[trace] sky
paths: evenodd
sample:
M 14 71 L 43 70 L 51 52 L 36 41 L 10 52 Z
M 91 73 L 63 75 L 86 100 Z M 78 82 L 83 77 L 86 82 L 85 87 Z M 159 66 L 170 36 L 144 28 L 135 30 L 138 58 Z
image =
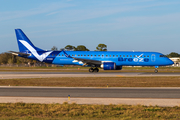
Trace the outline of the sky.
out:
M 168 54 L 171 52 L 175 52 L 180 53 L 180 1 L 178 0 L 0 0 L 0 53 L 10 51 L 19 51 L 14 29 L 18 28 L 22 29 L 34 45 L 45 50 L 50 50 L 54 45 L 59 49 L 63 48 L 67 45 L 71 45 L 75 46 L 84 45 L 93 52 L 100 43 L 106 44 L 108 51 L 149 51 L 160 52 L 164 54 Z

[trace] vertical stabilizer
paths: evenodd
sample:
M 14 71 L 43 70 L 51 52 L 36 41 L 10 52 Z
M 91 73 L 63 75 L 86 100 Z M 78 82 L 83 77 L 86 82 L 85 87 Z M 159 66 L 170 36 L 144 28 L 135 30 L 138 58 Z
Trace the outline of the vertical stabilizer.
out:
M 51 54 L 52 51 L 47 51 L 47 52 L 34 46 L 30 40 L 28 38 L 23 32 L 21 29 L 15 29 L 15 31 L 16 35 L 19 48 L 19 51 L 21 52 L 13 52 L 14 54 L 23 55 L 27 55 L 31 54 L 32 55 L 31 57 L 33 56 L 38 60 L 42 62 L 49 54 Z M 40 53 L 42 54 L 39 54 Z
M 21 29 L 15 29 L 16 37 L 17 37 L 17 41 L 20 53 L 21 52 L 27 52 L 33 50 L 34 52 L 34 50 L 37 51 L 45 51 L 43 50 L 38 48 L 33 45 L 33 44 L 29 39 L 24 33 Z M 31 50 L 30 49 L 31 47 Z

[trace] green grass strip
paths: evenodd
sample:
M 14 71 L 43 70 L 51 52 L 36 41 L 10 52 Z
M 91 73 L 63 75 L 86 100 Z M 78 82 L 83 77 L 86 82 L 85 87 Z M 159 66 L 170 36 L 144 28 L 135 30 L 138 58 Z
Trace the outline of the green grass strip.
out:
M 114 120 L 123 119 L 130 119 L 128 120 L 135 119 L 180 119 L 180 107 L 164 107 L 152 106 L 132 105 L 79 105 L 74 103 L 72 104 L 65 103 L 61 104 L 36 104 L 16 103 L 1 103 L 0 106 L 0 119 L 93 119 L 97 120 L 104 119 L 116 119 Z

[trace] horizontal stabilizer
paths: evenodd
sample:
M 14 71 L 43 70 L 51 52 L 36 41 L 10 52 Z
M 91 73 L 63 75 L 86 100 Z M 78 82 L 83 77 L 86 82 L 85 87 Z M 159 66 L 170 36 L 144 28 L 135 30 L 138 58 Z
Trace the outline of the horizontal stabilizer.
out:
M 7 51 L 10 52 L 14 55 L 16 55 L 19 56 L 17 55 L 24 56 L 30 56 L 30 54 L 23 53 L 19 52 L 11 51 Z

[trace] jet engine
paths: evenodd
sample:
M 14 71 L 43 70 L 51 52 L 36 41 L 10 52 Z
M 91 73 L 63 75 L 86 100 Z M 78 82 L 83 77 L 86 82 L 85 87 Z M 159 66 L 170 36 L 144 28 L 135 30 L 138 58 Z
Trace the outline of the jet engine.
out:
M 112 62 L 103 62 L 105 63 L 101 64 L 101 68 L 103 68 L 105 70 L 121 70 L 122 68 L 122 66 L 116 66 L 116 63 Z
M 103 68 L 105 70 L 115 70 L 116 68 L 116 63 L 112 62 L 103 62 L 105 63 L 101 64 L 101 68 Z

